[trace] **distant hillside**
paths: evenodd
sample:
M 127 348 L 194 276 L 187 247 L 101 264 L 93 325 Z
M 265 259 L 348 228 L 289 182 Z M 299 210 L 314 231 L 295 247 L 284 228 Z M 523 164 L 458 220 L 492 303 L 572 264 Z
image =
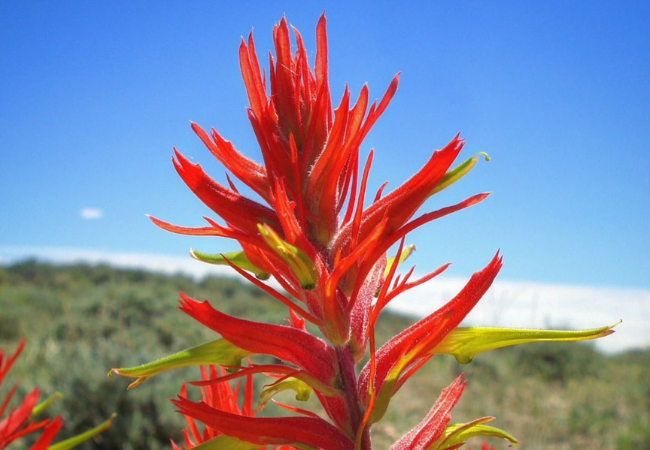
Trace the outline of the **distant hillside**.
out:
M 196 380 L 198 372 L 192 368 L 156 377 L 127 393 L 128 380 L 105 377 L 110 367 L 136 365 L 215 338 L 215 334 L 176 310 L 179 290 L 197 299 L 206 299 L 228 314 L 281 324 L 286 317 L 286 309 L 258 289 L 229 278 L 206 278 L 198 283 L 185 276 L 169 276 L 142 271 L 83 265 L 56 266 L 27 261 L 0 268 L 0 346 L 11 353 L 23 335 L 28 341 L 25 353 L 8 378 L 21 381 L 22 395 L 38 384 L 46 396 L 60 390 L 66 397 L 52 409 L 66 418 L 65 436 L 77 433 L 117 412 L 119 416 L 112 429 L 86 448 L 139 450 L 169 448 L 169 438 L 179 439 L 183 423 L 167 399 L 175 397 L 183 380 Z M 650 352 L 629 353 L 613 357 L 604 357 L 587 344 L 539 344 L 481 355 L 469 366 L 458 366 L 451 358 L 437 357 L 401 391 L 373 437 L 382 449 L 421 419 L 444 386 L 463 371 L 471 382 L 454 414 L 454 421 L 466 421 L 486 414 L 498 417 L 495 425 L 514 433 L 522 442 L 521 449 L 650 449 L 650 385 L 647 381 Z M 383 341 L 407 326 L 412 320 L 394 315 L 383 316 L 378 340 Z M 264 413 L 279 414 L 271 405 Z

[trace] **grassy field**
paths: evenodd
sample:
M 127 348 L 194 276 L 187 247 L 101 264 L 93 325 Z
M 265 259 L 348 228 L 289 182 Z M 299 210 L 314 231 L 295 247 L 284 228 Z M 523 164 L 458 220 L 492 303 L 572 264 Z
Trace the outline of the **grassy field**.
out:
M 106 377 L 109 368 L 136 365 L 215 338 L 213 333 L 176 310 L 179 290 L 198 299 L 209 299 L 216 308 L 237 316 L 281 324 L 287 310 L 257 289 L 231 279 L 207 278 L 197 283 L 185 276 L 169 276 L 97 266 L 76 265 L 62 267 L 25 262 L 0 269 L 0 347 L 12 352 L 22 336 L 28 337 L 26 350 L 4 384 L 1 400 L 15 381 L 21 381 L 21 395 L 40 385 L 45 396 L 60 390 L 65 396 L 51 411 L 63 415 L 67 423 L 60 437 L 76 434 L 102 421 L 115 411 L 119 416 L 110 430 L 84 448 L 139 450 L 169 448 L 169 438 L 178 439 L 184 423 L 167 399 L 175 397 L 183 381 L 198 379 L 198 370 L 190 368 L 156 377 L 127 393 L 128 380 Z M 519 437 L 521 450 L 604 449 L 637 450 L 650 449 L 650 351 L 604 356 L 585 344 L 536 344 L 479 355 L 471 365 L 459 366 L 452 358 L 436 357 L 397 394 L 384 420 L 375 427 L 373 437 L 379 449 L 386 448 L 426 414 L 441 389 L 462 372 L 469 380 L 468 387 L 453 415 L 453 421 L 462 422 L 487 415 L 496 417 L 495 425 Z M 388 315 L 382 318 L 379 340 L 385 340 L 412 322 L 410 318 Z M 272 405 L 263 412 L 270 415 L 281 414 Z M 280 400 L 293 401 L 288 395 Z M 497 449 L 506 445 L 496 442 Z

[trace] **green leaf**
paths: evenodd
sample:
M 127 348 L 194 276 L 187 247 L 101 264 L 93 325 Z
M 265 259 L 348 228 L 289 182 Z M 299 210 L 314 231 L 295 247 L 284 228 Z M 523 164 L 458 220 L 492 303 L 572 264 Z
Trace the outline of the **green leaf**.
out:
M 108 374 L 109 377 L 114 374 L 126 377 L 136 378 L 136 381 L 129 385 L 128 390 L 136 387 L 151 377 L 160 373 L 177 368 L 189 366 L 213 365 L 240 366 L 242 359 L 253 354 L 235 346 L 223 338 L 198 346 L 184 350 L 152 362 L 131 368 L 114 368 Z
M 85 442 L 99 434 L 107 429 L 111 426 L 113 419 L 118 415 L 114 413 L 108 420 L 96 427 L 83 433 L 60 442 L 52 445 L 47 448 L 47 450 L 68 450 L 73 448 Z
M 590 340 L 606 336 L 613 333 L 612 328 L 618 324 L 594 329 L 573 331 L 555 330 L 517 329 L 477 327 L 464 328 L 460 327 L 453 330 L 430 352 L 434 354 L 449 354 L 454 356 L 459 364 L 469 364 L 477 354 L 487 351 L 509 346 L 534 342 L 553 341 L 562 342 Z

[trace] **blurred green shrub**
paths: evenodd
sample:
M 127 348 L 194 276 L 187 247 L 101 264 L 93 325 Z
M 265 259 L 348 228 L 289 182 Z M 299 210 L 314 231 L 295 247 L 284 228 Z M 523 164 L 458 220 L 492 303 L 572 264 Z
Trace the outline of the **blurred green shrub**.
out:
M 22 396 L 38 384 L 46 396 L 60 390 L 66 397 L 53 406 L 53 414 L 62 413 L 67 422 L 62 439 L 102 421 L 113 412 L 120 414 L 110 430 L 84 448 L 120 450 L 169 449 L 169 438 L 179 439 L 184 423 L 167 399 L 175 397 L 183 381 L 199 379 L 198 371 L 191 368 L 155 377 L 133 391 L 125 391 L 130 380 L 105 377 L 111 367 L 134 366 L 215 338 L 215 334 L 176 310 L 179 290 L 200 300 L 206 299 L 228 314 L 281 324 L 287 315 L 287 309 L 258 289 L 227 278 L 208 277 L 198 282 L 181 275 L 172 276 L 87 265 L 55 266 L 29 261 L 0 268 L 0 348 L 13 348 L 24 334 L 29 341 L 25 353 L 12 373 L 21 379 Z M 451 357 L 435 357 L 396 395 L 400 397 L 372 437 L 379 448 L 386 448 L 424 416 L 439 392 L 456 375 L 462 373 L 469 379 L 467 400 L 461 399 L 453 420 L 461 422 L 489 413 L 498 417 L 495 425 L 514 432 L 527 450 L 589 448 L 604 450 L 650 449 L 650 384 L 647 380 L 650 363 L 650 350 L 606 357 L 589 345 L 571 344 L 533 344 L 479 355 L 471 365 L 458 366 Z M 411 323 L 411 318 L 388 314 L 381 316 L 376 338 L 379 345 Z M 261 414 L 279 414 L 272 406 Z
M 594 347 L 588 343 L 573 343 L 568 345 L 564 343 L 537 343 L 529 345 L 516 347 L 513 350 L 515 356 L 514 360 L 516 365 L 524 375 L 539 377 L 544 381 L 565 384 L 571 379 L 598 375 L 602 364 L 602 355 L 596 351 Z
M 157 377 L 132 391 L 126 391 L 129 380 L 106 377 L 109 368 L 139 365 L 182 349 L 214 339 L 216 335 L 177 310 L 178 292 L 182 290 L 193 296 L 218 303 L 236 315 L 251 316 L 262 312 L 279 324 L 284 318 L 285 308 L 232 279 L 207 278 L 200 283 L 181 275 L 167 276 L 140 271 L 119 270 L 104 266 L 77 265 L 61 267 L 27 261 L 2 269 L 0 289 L 0 347 L 12 348 L 24 334 L 29 342 L 23 358 L 15 368 L 14 375 L 24 380 L 21 386 L 25 393 L 36 385 L 40 386 L 46 395 L 58 391 L 64 392 L 65 398 L 53 406 L 53 413 L 60 413 L 68 423 L 60 437 L 65 438 L 103 420 L 113 412 L 120 414 L 112 428 L 94 442 L 94 448 L 142 450 L 169 449 L 169 438 L 179 439 L 184 423 L 168 400 L 176 396 L 183 381 L 199 378 L 198 370 L 187 369 Z

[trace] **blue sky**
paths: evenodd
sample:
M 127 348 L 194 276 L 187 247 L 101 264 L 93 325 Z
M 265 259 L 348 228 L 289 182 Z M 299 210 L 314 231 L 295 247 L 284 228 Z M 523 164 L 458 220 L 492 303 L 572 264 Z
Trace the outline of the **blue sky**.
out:
M 403 72 L 397 97 L 367 139 L 362 151 L 376 150 L 372 187 L 388 180 L 393 188 L 417 170 L 435 148 L 440 148 L 459 131 L 468 140 L 463 158 L 480 151 L 488 151 L 493 161 L 481 164 L 462 182 L 429 201 L 428 211 L 483 191 L 495 192 L 485 203 L 432 224 L 409 236 L 419 249 L 412 259 L 422 271 L 452 260 L 454 277 L 478 271 L 500 247 L 507 261 L 500 278 L 507 280 L 650 289 L 650 176 L 650 29 L 647 25 L 650 9 L 647 2 L 498 2 L 386 2 L 113 2 L 4 2 L 0 3 L 0 193 L 0 247 L 5 254 L 61 248 L 184 256 L 190 246 L 210 253 L 235 249 L 229 241 L 175 236 L 156 229 L 143 215 L 147 213 L 181 225 L 199 225 L 207 210 L 187 189 L 171 167 L 172 145 L 199 163 L 220 182 L 225 173 L 190 130 L 189 121 L 216 128 L 248 156 L 260 155 L 245 115 L 247 102 L 238 67 L 237 52 L 240 37 L 255 27 L 256 45 L 262 55 L 271 48 L 271 28 L 283 15 L 302 32 L 313 57 L 315 25 L 322 10 L 326 10 L 330 40 L 331 85 L 337 102 L 346 81 L 356 94 L 366 81 L 374 97 L 381 96 L 395 72 Z

